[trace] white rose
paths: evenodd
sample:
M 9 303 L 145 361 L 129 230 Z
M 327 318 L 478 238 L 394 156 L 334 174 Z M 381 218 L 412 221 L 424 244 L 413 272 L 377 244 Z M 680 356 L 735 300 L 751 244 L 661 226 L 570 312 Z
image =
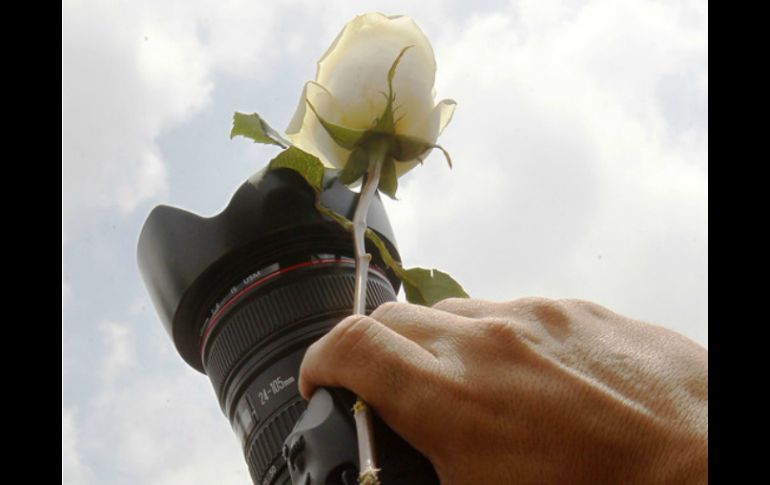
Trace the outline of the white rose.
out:
M 361 131 L 371 130 L 387 105 L 388 72 L 399 54 L 403 52 L 392 82 L 396 122 L 393 135 L 401 135 L 433 145 L 452 117 L 456 104 L 453 100 L 446 99 L 436 104 L 434 85 L 436 66 L 433 50 L 426 36 L 411 18 L 404 16 L 388 16 L 378 13 L 369 13 L 357 17 L 347 24 L 318 63 L 316 80 L 306 83 L 297 109 L 286 131 L 287 137 L 299 148 L 315 155 L 328 167 L 343 168 L 347 162 L 351 152 L 334 141 L 319 120 L 319 115 L 327 122 L 349 129 Z M 428 154 L 428 149 L 419 153 L 408 152 L 413 159 L 396 161 L 396 173 L 398 177 L 412 168 Z M 308 103 L 317 110 L 318 116 L 309 108 Z

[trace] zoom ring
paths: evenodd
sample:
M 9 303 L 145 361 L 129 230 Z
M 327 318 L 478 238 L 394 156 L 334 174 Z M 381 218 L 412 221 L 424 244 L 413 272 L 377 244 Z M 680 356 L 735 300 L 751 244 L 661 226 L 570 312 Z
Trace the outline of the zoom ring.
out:
M 245 304 L 237 305 L 227 313 L 217 325 L 221 330 L 209 340 L 209 344 L 204 356 L 204 367 L 213 385 L 220 402 L 224 402 L 223 386 L 233 367 L 249 353 L 255 350 L 263 339 L 287 325 L 320 315 L 352 309 L 355 278 L 351 271 L 341 274 L 330 274 L 301 279 L 290 285 L 275 289 L 257 297 L 246 300 Z M 390 285 L 377 274 L 370 272 L 367 284 L 367 314 L 384 302 L 396 300 Z M 297 294 L 303 294 L 304 298 L 298 299 Z

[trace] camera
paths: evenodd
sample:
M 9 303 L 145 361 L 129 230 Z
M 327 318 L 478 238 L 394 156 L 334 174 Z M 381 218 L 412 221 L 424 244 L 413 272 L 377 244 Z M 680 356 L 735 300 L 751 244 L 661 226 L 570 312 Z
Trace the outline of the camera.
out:
M 148 291 L 163 324 L 181 357 L 192 367 L 208 376 L 223 412 L 240 441 L 254 484 L 354 484 L 358 473 L 356 436 L 351 409 L 355 396 L 343 389 L 319 389 L 308 403 L 298 393 L 298 370 L 307 347 L 352 312 L 355 272 L 351 235 L 336 223 L 320 215 L 315 208 L 316 194 L 299 174 L 289 169 L 264 169 L 242 183 L 223 212 L 208 218 L 166 205 L 156 206 L 148 216 L 138 240 L 138 265 Z M 382 483 L 438 483 L 431 463 L 379 420 L 375 419 L 376 448 Z M 372 257 L 367 281 L 366 313 L 385 302 L 395 300 L 401 282 L 380 258 L 376 248 L 366 246 Z M 359 195 L 327 175 L 320 203 L 351 220 Z M 393 232 L 381 201 L 376 197 L 369 208 L 368 225 L 384 242 L 393 257 L 400 261 Z

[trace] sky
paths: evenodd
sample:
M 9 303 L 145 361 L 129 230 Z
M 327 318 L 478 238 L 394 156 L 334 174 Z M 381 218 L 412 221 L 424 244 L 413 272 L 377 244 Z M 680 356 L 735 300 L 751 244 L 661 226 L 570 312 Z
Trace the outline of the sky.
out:
M 316 62 L 346 22 L 367 11 L 411 15 L 432 42 L 437 61 L 436 97 L 456 99 L 458 108 L 439 141 L 452 153 L 452 171 L 437 152 L 400 180 L 399 201 L 384 200 L 405 265 L 439 268 L 457 278 L 472 297 L 500 301 L 533 295 L 592 300 L 626 316 L 668 327 L 708 347 L 708 8 L 705 0 L 667 0 L 359 1 L 76 1 L 64 0 L 62 22 L 62 484 L 250 484 L 240 446 L 216 402 L 209 380 L 186 365 L 175 351 L 144 288 L 137 269 L 135 251 L 140 227 L 155 204 L 170 204 L 207 216 L 218 213 L 241 182 L 266 164 L 278 149 L 228 137 L 233 111 L 258 112 L 277 130 L 287 127 L 305 82 L 314 78 Z

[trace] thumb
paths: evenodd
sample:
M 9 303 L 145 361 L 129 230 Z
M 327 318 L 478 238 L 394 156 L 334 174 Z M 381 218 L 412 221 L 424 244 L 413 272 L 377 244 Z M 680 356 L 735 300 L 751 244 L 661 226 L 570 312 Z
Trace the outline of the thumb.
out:
M 409 422 L 409 416 L 416 416 L 427 398 L 423 385 L 435 362 L 435 356 L 415 342 L 396 332 L 374 319 L 363 315 L 354 315 L 344 319 L 329 332 L 309 347 L 305 355 L 300 369 L 299 388 L 303 397 L 309 399 L 316 387 L 344 387 L 361 397 L 389 424 L 395 429 Z

